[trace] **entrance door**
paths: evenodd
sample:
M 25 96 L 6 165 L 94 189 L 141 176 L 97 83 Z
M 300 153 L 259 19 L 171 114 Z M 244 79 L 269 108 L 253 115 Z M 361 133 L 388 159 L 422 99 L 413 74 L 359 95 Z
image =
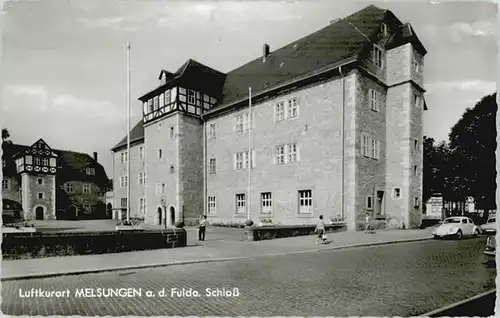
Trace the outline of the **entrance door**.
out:
M 170 207 L 170 217 L 171 225 L 174 226 L 175 224 L 175 211 L 174 207 Z
M 158 219 L 158 225 L 162 225 L 162 208 L 160 207 L 159 206 L 157 211 Z
M 112 204 L 110 203 L 108 203 L 106 209 L 106 218 L 108 218 L 112 219 Z
M 76 206 L 70 206 L 69 211 L 68 219 L 73 220 L 75 220 L 77 216 L 77 210 Z
M 384 215 L 383 207 L 383 203 L 384 191 L 377 191 L 376 201 L 375 204 L 375 208 L 376 216 L 380 216 Z
M 36 216 L 36 220 L 43 220 L 44 218 L 44 208 L 39 206 L 39 207 L 36 208 L 35 212 Z

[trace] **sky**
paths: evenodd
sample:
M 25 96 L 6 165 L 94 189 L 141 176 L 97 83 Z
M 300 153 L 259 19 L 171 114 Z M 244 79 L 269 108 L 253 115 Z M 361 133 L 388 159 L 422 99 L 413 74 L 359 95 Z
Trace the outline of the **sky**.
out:
M 1 19 L 3 26 L 1 64 L 2 80 L 0 126 L 8 129 L 15 143 L 30 145 L 42 137 L 53 149 L 70 150 L 87 153 L 98 152 L 100 162 L 112 178 L 112 157 L 110 149 L 125 136 L 127 131 L 126 112 L 127 85 L 126 76 L 126 41 L 131 42 L 131 127 L 140 120 L 142 107 L 137 98 L 157 86 L 160 69 L 175 72 L 187 59 L 192 58 L 219 71 L 227 72 L 261 55 L 263 43 L 269 43 L 271 51 L 322 28 L 335 18 L 342 18 L 371 4 L 390 10 L 403 22 L 409 21 L 427 50 L 424 71 L 425 96 L 429 109 L 424 116 L 424 133 L 438 141 L 447 140 L 450 129 L 458 120 L 467 107 L 473 107 L 483 96 L 496 92 L 497 68 L 496 18 L 498 6 L 489 2 L 411 2 L 334 1 L 330 0 L 274 1 L 66 0 L 18 0 L 5 2 Z

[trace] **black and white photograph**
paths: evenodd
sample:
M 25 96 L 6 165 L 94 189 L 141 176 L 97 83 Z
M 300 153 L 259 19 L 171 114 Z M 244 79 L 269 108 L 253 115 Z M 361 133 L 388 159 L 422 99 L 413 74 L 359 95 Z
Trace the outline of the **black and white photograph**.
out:
M 485 1 L 456 1 L 266 0 L 7 0 L 0 4 L 1 92 L 0 123 L 2 139 L 1 313 L 10 316 L 246 316 L 486 317 L 495 315 L 496 290 L 497 132 L 498 31 L 497 4 Z

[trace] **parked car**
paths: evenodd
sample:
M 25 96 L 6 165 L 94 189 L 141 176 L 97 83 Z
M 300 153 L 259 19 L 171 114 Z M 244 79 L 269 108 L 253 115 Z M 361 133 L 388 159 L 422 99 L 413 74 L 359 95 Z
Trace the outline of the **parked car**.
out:
M 442 222 L 440 226 L 433 230 L 433 234 L 434 238 L 453 237 L 460 239 L 465 236 L 474 236 L 480 234 L 480 228 L 474 224 L 474 222 L 470 218 L 461 216 L 447 218 Z
M 3 224 L 22 222 L 24 219 L 24 213 L 21 204 L 15 201 L 8 199 L 2 199 L 2 216 Z
M 481 230 L 486 233 L 492 233 L 496 232 L 496 218 L 494 217 L 490 217 L 485 224 L 481 225 Z
M 483 252 L 485 255 L 495 257 L 496 255 L 496 237 L 494 236 L 489 236 L 487 239 L 486 245 L 485 248 Z

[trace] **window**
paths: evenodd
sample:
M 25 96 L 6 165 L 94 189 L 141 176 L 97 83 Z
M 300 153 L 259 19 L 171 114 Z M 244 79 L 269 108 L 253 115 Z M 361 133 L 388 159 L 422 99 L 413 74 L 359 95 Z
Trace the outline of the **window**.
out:
M 371 195 L 366 197 L 366 209 L 369 210 L 373 210 L 373 195 L 372 197 Z
M 161 159 L 162 159 L 162 149 L 158 149 L 158 158 Z
M 174 138 L 175 134 L 175 129 L 172 125 L 170 128 L 170 138 Z
M 413 94 L 413 103 L 415 107 L 420 107 L 421 103 L 421 97 L 417 94 Z
M 271 214 L 272 212 L 272 194 L 269 192 L 264 192 L 266 193 L 261 193 L 261 213 L 264 214 Z
M 87 167 L 86 170 L 86 174 L 89 175 L 95 175 L 95 168 L 91 168 Z
M 288 163 L 296 162 L 297 160 L 297 148 L 296 144 L 288 144 L 287 147 Z
M 236 194 L 236 214 L 244 214 L 246 209 L 246 195 L 244 194 Z
M 123 208 L 127 208 L 127 198 L 125 197 L 126 198 L 121 198 L 121 207 Z
M 293 98 L 289 100 L 288 99 L 288 104 L 287 117 L 289 118 L 293 118 L 297 117 L 298 113 L 298 105 L 297 98 Z
M 209 139 L 216 139 L 216 125 L 214 124 L 210 124 L 209 129 Z
M 42 165 L 44 166 L 48 166 L 49 164 L 49 159 L 47 158 L 42 158 Z
M 373 47 L 372 56 L 372 60 L 375 65 L 381 68 L 382 68 L 383 64 L 383 53 L 382 49 L 376 46 Z
M 9 179 L 3 179 L 2 182 L 2 188 L 3 190 L 7 190 L 11 187 L 8 186 L 10 185 L 9 183 Z
M 393 191 L 393 198 L 397 199 L 401 197 L 401 189 L 399 188 L 394 188 Z
M 416 73 L 419 73 L 420 71 L 420 64 L 417 60 L 413 59 L 412 64 L 413 71 Z
M 380 102 L 381 96 L 380 92 L 377 91 L 373 89 L 369 89 L 369 104 L 371 109 L 377 112 L 380 110 Z
M 125 151 L 126 152 L 122 152 L 121 155 L 121 163 L 126 163 L 128 159 L 127 152 Z
M 279 164 L 284 164 L 285 157 L 284 154 L 284 146 L 282 145 L 276 147 L 276 163 Z
M 159 96 L 159 106 L 161 109 L 164 105 L 165 107 L 165 102 L 164 95 L 162 92 Z
M 129 177 L 125 176 L 121 178 L 123 179 L 122 180 L 123 186 L 121 187 L 127 187 L 128 179 L 128 178 Z
M 371 140 L 372 148 L 372 153 L 371 157 L 374 159 L 380 159 L 380 145 L 379 147 L 380 142 L 378 140 L 374 139 Z
M 285 113 L 284 110 L 284 102 L 278 102 L 275 107 L 275 115 L 276 121 L 280 121 L 284 120 Z
M 313 211 L 312 190 L 301 190 L 298 192 L 299 198 L 299 213 L 302 214 L 311 214 Z
M 362 156 L 374 159 L 380 159 L 380 141 L 374 138 L 372 138 L 365 134 L 362 134 L 361 144 L 361 148 Z
M 187 100 L 189 104 L 195 104 L 195 92 L 192 90 L 187 90 Z
M 138 177 L 138 184 L 140 185 L 144 185 L 145 183 L 145 173 L 143 172 L 139 172 Z
M 83 193 L 90 193 L 91 189 L 90 185 L 88 184 L 84 184 L 83 187 Z
M 146 204 L 146 199 L 144 198 L 139 198 L 139 213 L 140 215 L 144 215 L 145 214 Z
M 244 153 L 242 152 L 238 153 L 236 153 L 235 158 L 235 162 L 236 170 L 243 170 Z
M 65 185 L 65 189 L 67 193 L 72 193 L 74 192 L 74 188 L 72 183 L 66 183 Z M 121 181 L 121 178 L 120 179 Z
M 148 102 L 149 113 L 153 112 L 153 100 L 151 99 L 149 99 Z
M 365 135 L 362 135 L 362 155 L 366 157 L 370 157 L 369 146 L 369 137 Z
M 38 157 L 34 157 L 34 164 L 36 165 L 40 165 L 40 158 Z
M 170 90 L 166 90 L 168 91 L 165 91 L 165 96 L 164 94 L 165 101 L 165 105 L 167 105 L 171 103 L 171 97 Z
M 44 193 L 42 192 L 38 192 L 37 195 L 38 199 L 44 199 Z
M 215 174 L 216 172 L 216 158 L 210 158 L 209 161 L 209 173 L 211 174 Z
M 43 185 L 43 179 L 42 178 L 38 178 L 37 180 L 37 184 L 39 185 Z
M 250 114 L 246 114 L 244 115 L 243 116 L 243 131 L 248 131 L 250 129 L 251 121 L 252 118 L 248 115 Z
M 413 176 L 417 176 L 418 172 L 418 167 L 419 166 L 415 165 L 413 167 Z
M 159 97 L 157 96 L 155 96 L 153 100 L 154 100 L 154 110 L 157 110 L 159 107 Z
M 139 147 L 139 156 L 140 160 L 142 160 L 143 162 L 144 158 L 144 147 Z
M 388 29 L 387 24 L 383 23 L 382 22 L 381 28 L 381 32 L 383 36 L 387 36 L 388 34 Z
M 417 208 L 419 207 L 419 198 L 418 197 L 414 197 L 414 207 Z
M 235 130 L 238 134 L 239 133 L 243 132 L 243 117 L 244 116 L 240 115 L 236 117 L 236 121 Z
M 208 214 L 212 215 L 216 214 L 216 197 L 214 196 L 209 196 L 208 199 Z

